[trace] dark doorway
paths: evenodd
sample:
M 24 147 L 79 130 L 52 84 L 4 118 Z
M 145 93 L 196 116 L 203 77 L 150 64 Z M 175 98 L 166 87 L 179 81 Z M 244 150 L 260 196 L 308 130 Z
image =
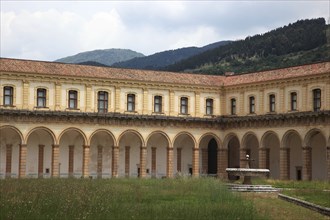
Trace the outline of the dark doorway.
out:
M 229 141 L 228 146 L 228 168 L 239 168 L 240 166 L 240 150 L 239 139 L 238 141 L 237 137 L 234 137 Z M 235 180 L 239 179 L 239 176 L 228 175 L 229 180 Z
M 215 175 L 217 174 L 217 148 L 218 148 L 216 140 L 213 138 L 209 141 L 208 148 L 208 174 Z

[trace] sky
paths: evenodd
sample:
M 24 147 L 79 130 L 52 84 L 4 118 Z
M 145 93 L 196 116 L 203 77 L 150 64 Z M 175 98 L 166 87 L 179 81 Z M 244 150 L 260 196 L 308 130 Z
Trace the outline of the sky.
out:
M 82 52 L 91 50 L 116 48 L 129 49 L 148 55 L 163 51 L 185 47 L 194 46 L 200 47 L 212 43 L 224 40 L 237 40 L 263 33 L 299 20 L 323 17 L 328 24 L 330 20 L 330 0 L 291 0 L 223 1 L 219 0 L 209 1 L 126 1 L 86 1 L 71 0 L 67 1 L 61 0 L 56 1 L 0 0 L 1 12 L 1 40 L 0 56 L 10 58 L 51 61 Z

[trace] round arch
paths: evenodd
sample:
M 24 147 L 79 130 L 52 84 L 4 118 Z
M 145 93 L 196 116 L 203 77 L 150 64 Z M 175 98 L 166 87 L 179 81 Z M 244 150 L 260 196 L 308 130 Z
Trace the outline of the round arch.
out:
M 240 139 L 239 140 L 238 135 L 232 132 L 228 134 L 227 134 L 224 139 L 223 144 L 223 148 L 228 149 L 228 145 L 229 143 L 232 139 L 233 138 L 237 138 L 239 146 L 240 144 L 241 146 Z
M 219 149 L 223 148 L 223 145 L 221 139 L 215 134 L 211 132 L 209 132 L 204 134 L 199 138 L 198 143 L 199 146 L 200 144 L 203 139 L 204 138 L 208 136 L 210 136 L 215 139 L 218 146 L 218 150 Z
M 165 139 L 166 137 L 166 139 L 168 143 L 168 147 L 172 147 L 172 143 L 169 137 L 165 132 L 161 131 L 157 131 L 159 130 L 155 131 L 152 131 L 154 132 L 150 133 L 146 139 L 146 143 L 148 143 L 149 139 L 155 134 L 159 134 L 163 136 Z
M 56 138 L 55 133 L 54 135 L 53 131 L 46 127 L 40 126 L 41 127 L 36 127 L 30 130 L 26 136 L 26 141 L 27 141 L 32 133 L 38 130 L 42 130 L 46 132 L 51 136 L 53 140 L 53 144 L 57 144 L 59 143 L 57 139 Z
M 265 148 L 265 141 L 269 136 L 274 135 L 275 135 L 275 136 L 279 141 L 280 139 L 277 133 L 273 131 L 269 130 L 271 131 L 266 131 L 262 136 L 260 141 L 261 145 L 260 147 L 263 148 Z
M 26 139 L 24 139 L 23 135 L 19 129 L 13 126 L 9 125 L 5 125 L 0 127 L 0 131 L 4 129 L 9 129 L 13 130 L 18 134 L 20 138 L 20 142 L 21 144 L 25 144 L 26 143 Z
M 87 145 L 90 145 L 91 143 L 91 141 L 95 134 L 96 134 L 100 132 L 102 132 L 106 133 L 111 137 L 113 141 L 115 146 L 118 146 L 118 143 L 115 137 L 112 132 L 106 129 L 98 129 L 96 130 L 92 133 L 88 139 L 88 141 Z
M 198 147 L 195 137 L 190 133 L 185 131 L 183 131 L 179 133 L 173 138 L 173 145 L 177 139 L 182 135 L 186 135 L 189 136 L 192 140 L 194 144 L 194 148 L 197 147 Z
M 261 139 L 261 146 L 260 148 L 266 149 L 266 151 L 262 151 L 267 155 L 264 155 L 265 161 L 265 163 L 262 168 L 266 168 L 270 170 L 270 177 L 274 179 L 279 179 L 280 177 L 280 139 L 277 133 L 273 131 L 269 130 L 271 131 L 266 131 L 263 135 Z
M 58 138 L 58 141 L 59 143 L 63 135 L 64 134 L 69 131 L 75 131 L 82 135 L 84 141 L 84 145 L 87 145 L 88 141 L 87 142 L 87 138 L 84 132 L 81 130 L 77 128 L 73 127 L 68 127 L 70 128 L 67 128 L 61 132 Z
M 141 134 L 137 131 L 132 129 L 129 129 L 124 131 L 119 135 L 118 140 L 118 144 L 120 143 L 122 139 L 125 134 L 133 133 L 134 134 L 140 139 L 142 147 L 143 146 L 145 146 L 145 142 L 144 139 Z
M 242 149 L 246 150 L 245 151 L 245 154 L 249 155 L 251 159 L 254 159 L 249 164 L 251 168 L 258 168 L 259 166 L 259 149 L 260 143 L 257 136 L 254 132 L 253 132 L 250 131 L 245 134 L 244 135 L 241 142 L 242 144 Z
M 290 136 L 297 135 L 295 136 L 299 137 L 300 142 L 302 143 L 302 141 L 303 141 L 301 136 L 296 130 L 292 129 L 287 131 L 286 131 L 282 138 L 281 142 L 281 146 L 286 147 L 290 147 L 288 146 L 287 146 L 288 140 L 292 137 Z
M 309 130 L 306 134 L 304 138 L 304 140 L 303 145 L 306 146 L 310 146 L 310 142 L 313 137 L 314 136 L 320 134 L 325 138 L 325 136 L 322 131 L 323 130 L 321 130 L 317 128 L 312 128 L 314 129 Z

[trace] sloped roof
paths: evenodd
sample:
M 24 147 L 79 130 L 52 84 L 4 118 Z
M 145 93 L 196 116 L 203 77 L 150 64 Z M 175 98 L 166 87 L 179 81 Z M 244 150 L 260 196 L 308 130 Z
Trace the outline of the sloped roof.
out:
M 81 65 L 39 61 L 13 59 L 5 58 L 0 58 L 0 71 L 36 74 L 42 74 L 58 76 L 89 77 L 119 80 L 142 81 L 161 83 L 169 83 L 189 85 L 212 86 L 230 86 L 253 83 L 263 82 L 282 79 L 286 79 L 324 73 L 330 73 L 330 62 L 326 62 L 299 66 L 279 69 L 259 72 L 239 75 L 227 76 L 219 76 L 195 74 L 179 73 L 146 70 L 124 69 L 105 67 L 100 67 Z

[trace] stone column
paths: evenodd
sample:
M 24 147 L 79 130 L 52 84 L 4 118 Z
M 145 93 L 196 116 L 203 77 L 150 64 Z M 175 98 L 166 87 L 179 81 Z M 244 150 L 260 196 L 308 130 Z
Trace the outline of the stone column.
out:
M 228 149 L 223 148 L 219 148 L 221 149 L 218 149 L 218 169 L 217 167 L 218 173 L 218 177 L 224 180 L 228 179 L 228 175 L 227 174 L 226 169 L 228 166 Z
M 141 146 L 140 151 L 140 177 L 142 178 L 146 177 L 146 161 L 147 151 L 147 147 L 145 146 Z
M 195 92 L 195 117 L 201 117 L 200 106 L 200 92 Z
M 60 83 L 56 83 L 55 86 L 55 110 L 57 111 L 61 110 L 61 85 Z
M 125 146 L 125 176 L 128 177 L 129 177 L 130 171 L 130 146 Z
M 12 161 L 12 144 L 6 144 L 6 172 L 5 176 L 7 177 L 11 177 L 11 173 Z
M 283 147 L 285 148 L 280 148 L 280 179 L 282 180 L 286 180 L 290 179 L 290 150 L 291 149 Z
M 52 145 L 52 152 L 51 173 L 52 177 L 59 177 L 59 170 L 60 172 L 59 167 L 59 145 Z
M 202 148 L 202 174 L 208 174 L 208 149 L 206 148 Z
M 302 170 L 303 176 L 303 180 L 311 180 L 312 178 L 312 172 L 311 168 L 312 158 L 312 148 L 308 146 L 302 148 L 303 152 L 303 166 Z
M 192 176 L 195 177 L 199 177 L 199 148 L 193 148 L 193 158 L 192 167 L 193 171 Z
M 26 175 L 26 165 L 27 149 L 27 144 L 22 144 L 20 145 L 19 154 L 19 178 L 24 178 Z
M 152 147 L 151 150 L 152 150 L 151 161 L 151 173 L 152 177 L 156 177 L 156 149 L 157 149 L 156 147 Z
M 83 145 L 83 176 L 84 178 L 88 178 L 89 176 L 89 167 L 90 151 L 90 146 L 86 145 Z
M 113 146 L 112 149 L 112 177 L 118 177 L 118 168 L 119 152 L 119 146 Z
M 45 145 L 39 145 L 38 160 L 38 177 L 43 177 L 44 160 L 44 149 Z
M 98 146 L 97 157 L 97 178 L 102 178 L 102 174 L 103 160 L 103 148 L 102 146 Z
M 182 148 L 177 148 L 177 172 L 181 172 L 181 156 Z
M 168 178 L 172 178 L 173 176 L 173 148 L 171 147 L 167 147 L 167 165 L 166 169 L 167 175 Z

